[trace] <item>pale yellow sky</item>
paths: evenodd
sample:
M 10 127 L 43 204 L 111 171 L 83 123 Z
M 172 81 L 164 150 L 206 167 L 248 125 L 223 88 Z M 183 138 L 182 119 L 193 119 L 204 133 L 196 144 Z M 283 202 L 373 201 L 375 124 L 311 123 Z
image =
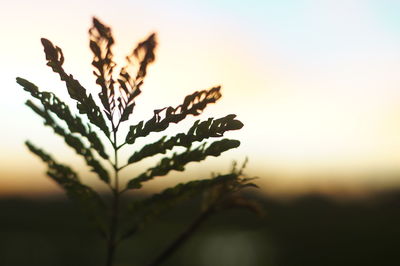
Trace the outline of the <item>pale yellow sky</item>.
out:
M 225 172 L 233 159 L 240 161 L 249 156 L 248 174 L 261 176 L 259 182 L 267 189 L 283 191 L 326 186 L 387 186 L 398 182 L 396 178 L 380 176 L 400 172 L 400 63 L 400 23 L 394 11 L 400 7 L 397 2 L 362 1 L 250 1 L 245 5 L 237 1 L 206 1 L 199 3 L 192 1 L 173 1 L 168 4 L 162 1 L 137 2 L 117 1 L 111 6 L 105 1 L 81 1 L 55 2 L 43 0 L 33 1 L 6 1 L 0 15 L 0 23 L 4 39 L 0 44 L 0 70 L 3 100 L 0 111 L 0 118 L 2 122 L 1 143 L 0 194 L 22 194 L 28 191 L 51 191 L 56 187 L 43 177 L 44 165 L 29 153 L 22 143 L 27 138 L 57 155 L 58 160 L 84 168 L 84 164 L 56 137 L 23 104 L 28 97 L 15 83 L 15 76 L 24 77 L 48 90 L 52 90 L 65 99 L 67 95 L 63 85 L 45 64 L 40 38 L 49 38 L 63 49 L 66 59 L 66 68 L 95 94 L 98 89 L 91 74 L 91 54 L 88 46 L 87 31 L 94 14 L 112 27 L 117 44 L 114 50 L 119 61 L 134 45 L 153 31 L 158 32 L 159 44 L 156 61 L 151 67 L 135 112 L 136 121 L 149 117 L 153 109 L 180 103 L 187 93 L 219 84 L 223 86 L 223 97 L 219 103 L 208 108 L 202 118 L 222 116 L 234 112 L 245 124 L 244 129 L 226 136 L 241 139 L 241 148 L 226 153 L 220 158 L 212 158 L 203 163 L 189 165 L 187 174 L 179 174 L 174 178 L 166 178 L 153 182 L 150 186 L 165 185 L 169 180 L 180 181 L 190 176 L 201 177 L 211 172 Z M 185 131 L 185 126 L 176 126 L 175 131 Z M 144 169 L 152 164 L 148 161 L 143 163 Z

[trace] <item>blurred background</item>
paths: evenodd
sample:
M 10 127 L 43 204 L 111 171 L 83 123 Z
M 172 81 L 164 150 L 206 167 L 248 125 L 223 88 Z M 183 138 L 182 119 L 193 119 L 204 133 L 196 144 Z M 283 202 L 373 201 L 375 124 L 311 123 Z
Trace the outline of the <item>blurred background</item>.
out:
M 66 59 L 65 68 L 91 92 L 97 94 L 91 65 L 92 55 L 88 45 L 88 32 L 93 15 L 112 27 L 116 43 L 114 51 L 117 62 L 123 63 L 125 55 L 152 32 L 156 32 L 159 44 L 156 53 L 156 61 L 150 68 L 130 124 L 150 118 L 154 109 L 180 104 L 187 93 L 222 84 L 223 99 L 208 108 L 200 118 L 219 117 L 234 112 L 245 125 L 242 130 L 228 133 L 227 137 L 240 139 L 240 148 L 200 163 L 189 164 L 185 173 L 174 173 L 146 184 L 147 194 L 180 182 L 209 177 L 212 172 L 227 173 L 233 160 L 241 162 L 248 156 L 247 175 L 260 177 L 257 181 L 261 188 L 254 196 L 263 203 L 267 216 L 260 218 L 244 211 L 231 211 L 217 215 L 208 221 L 203 233 L 194 237 L 169 264 L 176 265 L 399 265 L 395 247 L 399 245 L 400 155 L 400 32 L 399 1 L 358 0 L 210 1 L 95 1 L 3 0 L 0 12 L 0 74 L 1 80 L 0 129 L 0 265 L 98 265 L 102 260 L 100 253 L 102 248 L 77 209 L 64 198 L 61 190 L 45 176 L 45 166 L 24 147 L 26 138 L 55 155 L 56 159 L 70 165 L 86 176 L 85 181 L 101 190 L 105 189 L 87 169 L 84 163 L 23 104 L 29 96 L 14 81 L 18 75 L 37 84 L 41 89 L 53 91 L 71 105 L 63 84 L 46 64 L 40 38 L 45 37 L 62 48 Z M 143 265 L 148 255 L 160 250 L 193 216 L 195 201 L 182 206 L 186 211 L 173 210 L 152 226 L 151 234 L 145 234 L 124 246 L 120 254 L 120 265 L 132 265 L 132 257 L 139 256 L 136 265 Z M 124 181 L 156 163 L 156 158 L 146 160 L 133 169 L 127 168 L 123 174 Z M 184 131 L 196 118 L 172 127 L 170 133 Z M 143 143 L 123 151 L 127 157 Z

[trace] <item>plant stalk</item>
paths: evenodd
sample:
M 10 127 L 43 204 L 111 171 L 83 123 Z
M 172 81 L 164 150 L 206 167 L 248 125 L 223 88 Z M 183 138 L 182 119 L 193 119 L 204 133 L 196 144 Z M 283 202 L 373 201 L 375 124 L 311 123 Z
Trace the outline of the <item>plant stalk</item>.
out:
M 166 249 L 162 251 L 162 253 L 157 256 L 156 259 L 151 262 L 152 263 L 147 264 L 147 266 L 157 266 L 164 262 L 172 256 L 189 238 L 212 213 L 214 209 L 215 208 L 211 208 L 211 207 L 201 213 L 190 225 L 190 226 L 186 228 L 186 230 L 181 233 Z
M 107 255 L 106 266 L 112 266 L 114 262 L 115 256 L 115 252 L 117 244 L 116 240 L 118 227 L 119 205 L 119 194 L 120 196 L 119 187 L 119 178 L 118 159 L 117 138 L 116 133 L 116 129 L 113 124 L 113 142 L 114 154 L 115 162 L 113 163 L 115 175 L 113 193 L 112 206 L 110 224 L 110 230 L 109 237 L 107 240 Z

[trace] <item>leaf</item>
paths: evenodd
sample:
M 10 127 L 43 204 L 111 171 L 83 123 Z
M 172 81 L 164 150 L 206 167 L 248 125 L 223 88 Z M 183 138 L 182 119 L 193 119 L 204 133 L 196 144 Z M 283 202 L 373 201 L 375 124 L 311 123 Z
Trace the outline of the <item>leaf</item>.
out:
M 53 128 L 54 132 L 59 135 L 63 137 L 68 146 L 74 149 L 76 153 L 84 157 L 86 164 L 90 166 L 92 171 L 98 174 L 99 178 L 106 183 L 110 182 L 109 174 L 104 168 L 94 157 L 90 149 L 86 147 L 78 137 L 76 137 L 71 134 L 66 132 L 62 127 L 57 124 L 47 111 L 47 109 L 43 110 L 38 107 L 31 101 L 27 101 L 27 105 L 36 113 L 41 116 L 45 120 L 45 124 Z
M 186 116 L 191 115 L 196 116 L 200 114 L 205 108 L 208 104 L 216 102 L 221 96 L 220 91 L 220 87 L 215 87 L 208 90 L 197 91 L 190 95 L 186 96 L 183 103 L 175 108 L 171 107 L 160 109 L 154 111 L 154 115 L 151 119 L 146 122 L 142 121 L 137 124 L 138 125 L 131 126 L 129 131 L 126 137 L 126 142 L 129 144 L 133 144 L 138 137 L 144 137 L 153 132 L 159 132 L 164 130 L 168 127 L 170 123 L 177 123 L 184 119 Z
M 155 61 L 155 56 L 154 51 L 157 44 L 156 41 L 155 37 L 155 33 L 152 33 L 146 40 L 138 44 L 138 46 L 136 47 L 131 55 L 127 57 L 128 62 L 131 63 L 134 59 L 138 61 L 139 63 L 139 69 L 136 76 L 136 80 L 142 79 L 146 76 L 147 72 L 147 65 Z
M 128 220 L 129 228 L 126 232 L 125 238 L 126 237 L 143 227 L 146 223 L 154 219 L 166 211 L 168 211 L 179 203 L 184 201 L 196 195 L 203 193 L 211 188 L 228 182 L 232 182 L 239 177 L 235 174 L 225 174 L 227 175 L 222 175 L 209 179 L 191 181 L 186 183 L 181 183 L 172 188 L 168 188 L 161 192 L 143 200 L 131 202 L 128 206 L 128 212 L 125 220 Z
M 78 203 L 78 204 L 88 216 L 92 222 L 104 237 L 106 235 L 105 214 L 105 206 L 100 196 L 93 190 L 89 187 L 81 183 L 77 174 L 69 167 L 58 163 L 48 154 L 42 150 L 36 147 L 28 141 L 25 143 L 31 152 L 35 154 L 43 160 L 47 164 L 48 168 L 47 175 L 65 190 L 70 199 Z
M 108 119 L 112 120 L 113 113 L 116 106 L 114 96 L 115 98 L 114 84 L 115 82 L 112 77 L 114 68 L 116 64 L 113 60 L 112 45 L 113 47 L 114 41 L 110 28 L 101 23 L 97 18 L 93 18 L 93 26 L 89 29 L 90 39 L 90 47 L 93 53 L 93 59 L 92 64 L 97 70 L 93 72 L 96 77 L 96 84 L 100 85 L 101 91 L 98 95 L 104 107 L 104 111 Z
M 156 39 L 156 35 L 153 33 L 145 40 L 139 43 L 137 47 L 133 51 L 130 55 L 126 57 L 128 64 L 121 69 L 118 80 L 120 96 L 118 100 L 119 102 L 119 111 L 121 115 L 120 122 L 128 120 L 129 116 L 132 112 L 135 105 L 134 99 L 141 93 L 140 88 L 143 84 L 144 79 L 147 73 L 147 68 L 150 63 L 154 62 L 155 58 L 154 51 L 157 45 Z M 136 77 L 132 78 L 130 68 L 136 68 Z
M 44 50 L 46 56 L 46 60 L 48 61 L 47 65 L 51 67 L 53 71 L 59 75 L 61 80 L 65 82 L 68 92 L 71 98 L 77 101 L 77 107 L 80 113 L 87 115 L 91 123 L 92 123 L 98 127 L 109 137 L 110 133 L 108 127 L 103 117 L 99 108 L 94 101 L 91 95 L 86 95 L 86 90 L 72 75 L 68 75 L 64 70 L 62 66 L 64 61 L 64 57 L 62 51 L 58 46 L 54 46 L 48 39 L 42 38 L 41 40 Z
M 157 176 L 163 176 L 167 174 L 172 170 L 180 171 L 184 171 L 184 167 L 187 163 L 196 161 L 198 162 L 204 160 L 208 156 L 219 156 L 221 153 L 230 149 L 238 147 L 240 144 L 239 140 L 223 139 L 222 140 L 213 142 L 207 148 L 204 144 L 194 149 L 188 149 L 184 152 L 179 154 L 174 153 L 172 158 L 165 157 L 161 160 L 157 166 L 148 169 L 148 170 L 137 177 L 130 180 L 127 185 L 127 189 L 137 189 L 142 187 L 142 182 L 148 181 L 152 179 Z
M 237 130 L 242 128 L 243 124 L 239 120 L 235 120 L 236 115 L 231 114 L 226 116 L 222 118 L 216 119 L 210 118 L 206 121 L 197 120 L 189 130 L 186 134 L 180 133 L 166 140 L 166 136 L 162 137 L 161 139 L 153 143 L 145 145 L 141 150 L 136 152 L 128 159 L 128 164 L 132 163 L 137 162 L 147 157 L 153 156 L 159 154 L 165 154 L 167 150 L 171 150 L 175 147 L 179 146 L 189 148 L 193 142 L 200 141 L 213 137 L 222 137 L 226 131 L 233 130 Z
M 102 142 L 94 131 L 91 131 L 90 127 L 87 129 L 79 116 L 73 116 L 68 106 L 58 98 L 55 94 L 48 92 L 41 92 L 36 85 L 24 79 L 17 77 L 17 83 L 19 84 L 35 98 L 39 100 L 47 111 L 50 111 L 67 124 L 68 128 L 71 133 L 78 133 L 87 138 L 92 148 L 97 151 L 100 156 L 105 159 L 109 158 L 104 149 Z M 32 109 L 33 103 L 26 104 Z M 38 114 L 42 116 L 39 112 Z

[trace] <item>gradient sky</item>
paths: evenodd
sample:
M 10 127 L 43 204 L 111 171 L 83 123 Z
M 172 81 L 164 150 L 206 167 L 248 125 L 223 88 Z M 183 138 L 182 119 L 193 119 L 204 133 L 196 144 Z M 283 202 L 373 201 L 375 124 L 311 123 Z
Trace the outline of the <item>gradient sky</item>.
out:
M 0 106 L 1 140 L 0 194 L 22 194 L 57 190 L 56 186 L 43 176 L 45 168 L 38 159 L 29 154 L 22 141 L 29 139 L 57 155 L 57 159 L 83 169 L 84 165 L 64 144 L 62 140 L 43 127 L 41 121 L 23 104 L 28 96 L 15 82 L 16 75 L 26 78 L 47 90 L 51 90 L 62 96 L 67 96 L 63 85 L 45 64 L 40 38 L 46 37 L 62 48 L 66 59 L 65 67 L 94 94 L 98 90 L 93 81 L 87 30 L 94 15 L 112 27 L 117 44 L 114 50 L 119 63 L 136 43 L 152 32 L 157 32 L 159 43 L 156 62 L 150 68 L 132 123 L 151 116 L 152 109 L 180 103 L 185 95 L 193 91 L 221 84 L 223 88 L 223 98 L 203 114 L 202 118 L 222 116 L 234 112 L 246 125 L 241 131 L 226 135 L 242 140 L 241 147 L 218 158 L 211 158 L 204 164 L 190 164 L 188 174 L 179 174 L 173 178 L 162 178 L 149 186 L 165 185 L 169 180 L 180 181 L 187 176 L 203 177 L 211 172 L 225 172 L 233 159 L 240 161 L 249 156 L 248 174 L 261 176 L 260 182 L 266 190 L 283 191 L 316 188 L 328 190 L 330 186 L 339 186 L 344 190 L 360 186 L 379 187 L 399 183 L 394 176 L 400 169 L 400 38 L 400 2 L 379 0 L 247 1 L 111 1 L 48 1 L 4 0 L 0 13 L 1 36 L 0 49 L 1 102 Z M 152 165 L 150 160 L 143 163 L 144 168 Z M 183 126 L 176 126 L 175 131 L 185 130 Z

